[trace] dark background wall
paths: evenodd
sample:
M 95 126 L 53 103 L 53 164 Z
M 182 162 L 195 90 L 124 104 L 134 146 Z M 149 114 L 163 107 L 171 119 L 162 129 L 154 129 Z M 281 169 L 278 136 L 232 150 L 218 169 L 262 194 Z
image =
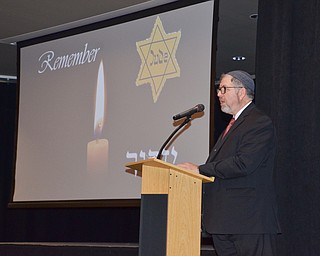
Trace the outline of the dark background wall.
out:
M 300 255 L 313 256 L 320 255 L 320 141 L 319 137 L 320 125 L 320 20 L 320 1 L 316 0 L 305 1 L 301 0 L 259 0 L 259 11 L 256 64 L 257 92 L 256 102 L 258 106 L 266 111 L 273 119 L 277 129 L 278 141 L 278 154 L 276 164 L 277 169 L 276 180 L 279 202 L 279 211 L 282 228 L 282 233 L 279 237 L 279 255 Z
M 0 60 L 0 75 L 15 76 L 16 76 L 17 72 L 16 67 L 16 47 L 17 46 L 0 43 L 0 51 L 1 55 Z

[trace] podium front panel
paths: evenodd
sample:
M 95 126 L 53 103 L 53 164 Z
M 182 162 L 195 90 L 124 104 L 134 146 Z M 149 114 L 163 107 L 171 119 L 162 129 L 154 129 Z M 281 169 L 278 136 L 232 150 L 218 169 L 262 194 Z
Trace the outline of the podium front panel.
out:
M 142 185 L 141 194 L 168 194 L 169 190 L 169 171 L 167 168 L 163 168 L 145 165 L 144 164 L 142 171 Z
M 168 200 L 168 208 L 167 239 L 167 256 L 200 255 L 201 225 L 201 198 L 202 184 L 201 180 L 174 170 L 170 170 L 170 180 Z

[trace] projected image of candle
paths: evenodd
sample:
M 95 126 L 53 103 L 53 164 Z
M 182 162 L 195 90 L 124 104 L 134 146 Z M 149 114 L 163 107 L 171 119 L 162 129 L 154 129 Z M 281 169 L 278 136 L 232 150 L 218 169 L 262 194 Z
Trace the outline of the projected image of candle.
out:
M 104 123 L 105 107 L 105 86 L 104 75 L 103 62 L 101 61 L 100 63 L 97 80 L 96 96 L 95 103 L 94 131 L 94 140 L 90 141 L 87 145 L 87 170 L 91 172 L 96 172 L 107 171 L 108 161 L 108 153 L 109 149 L 108 140 L 102 137 L 102 132 Z

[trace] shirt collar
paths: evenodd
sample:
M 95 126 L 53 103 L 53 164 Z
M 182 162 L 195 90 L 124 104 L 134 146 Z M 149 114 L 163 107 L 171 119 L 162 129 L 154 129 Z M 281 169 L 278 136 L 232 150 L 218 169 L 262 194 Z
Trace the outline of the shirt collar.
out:
M 236 113 L 237 114 L 233 116 L 235 119 L 236 121 L 237 119 L 244 110 L 246 108 L 250 105 L 252 101 L 250 101 Z

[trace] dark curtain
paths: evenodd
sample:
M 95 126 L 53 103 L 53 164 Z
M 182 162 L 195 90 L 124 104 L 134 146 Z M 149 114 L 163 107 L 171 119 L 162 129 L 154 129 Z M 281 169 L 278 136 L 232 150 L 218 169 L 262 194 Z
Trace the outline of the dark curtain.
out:
M 0 239 L 3 241 L 5 238 L 5 222 L 6 210 L 8 201 L 10 196 L 11 188 L 11 182 L 12 172 L 11 174 L 13 159 L 13 143 L 15 131 L 15 124 L 16 102 L 16 85 L 8 83 L 0 83 Z
M 257 85 L 256 96 L 256 104 L 271 116 L 276 126 L 278 139 L 278 153 L 276 161 L 276 173 L 275 177 L 279 204 L 279 212 L 282 229 L 282 233 L 278 238 L 278 256 L 293 256 L 297 255 L 314 256 L 320 255 L 320 119 L 320 0 L 260 0 L 257 37 L 256 76 Z

